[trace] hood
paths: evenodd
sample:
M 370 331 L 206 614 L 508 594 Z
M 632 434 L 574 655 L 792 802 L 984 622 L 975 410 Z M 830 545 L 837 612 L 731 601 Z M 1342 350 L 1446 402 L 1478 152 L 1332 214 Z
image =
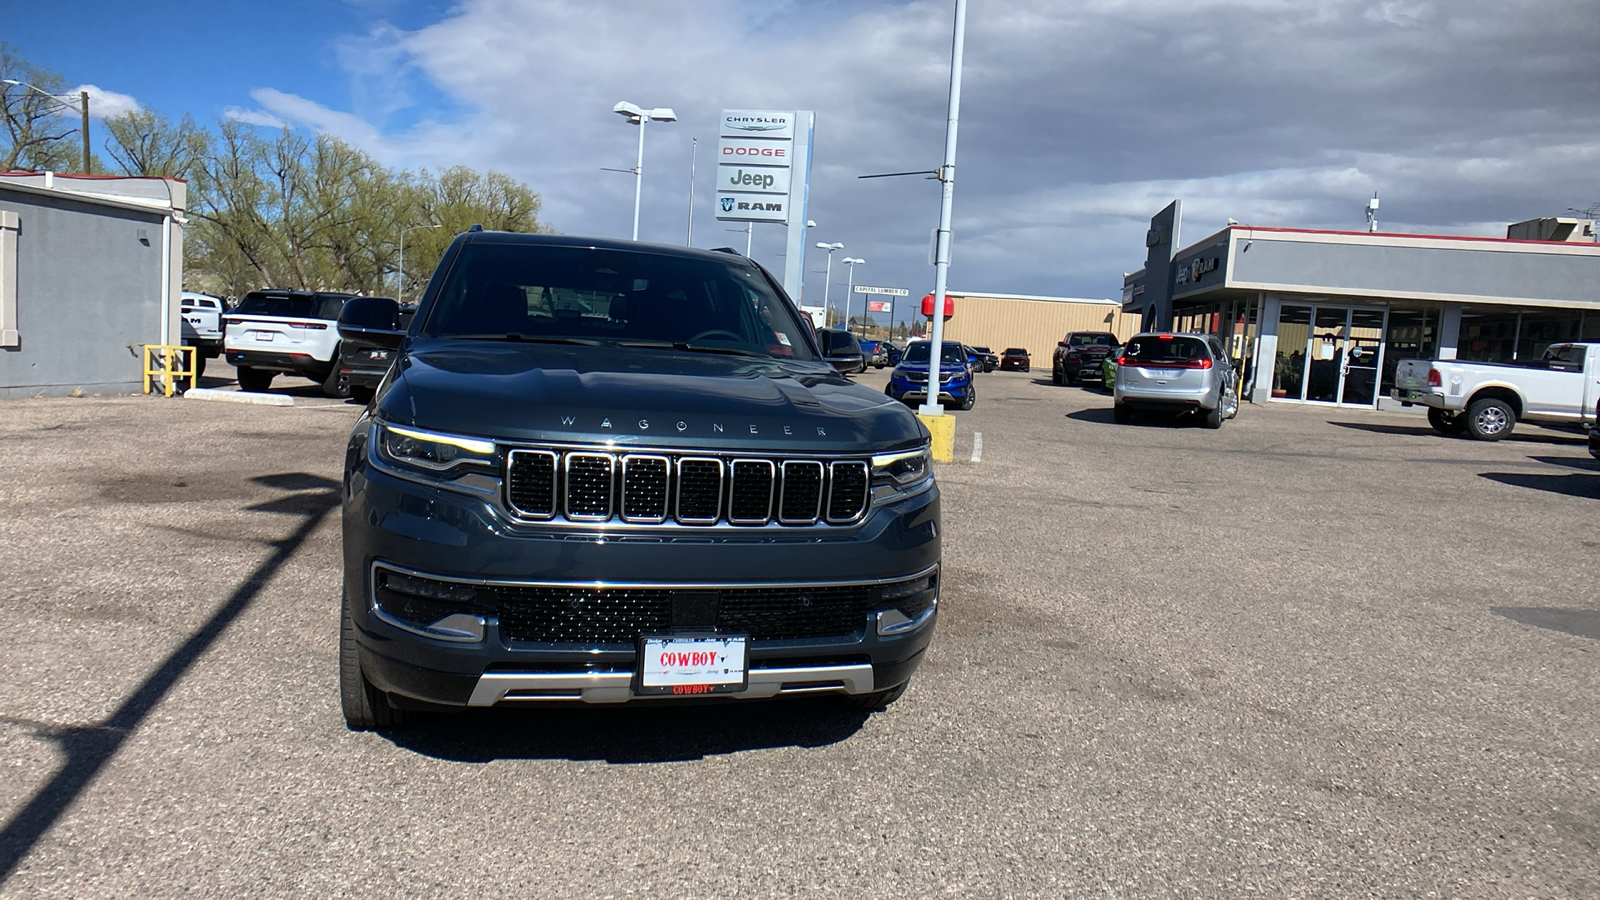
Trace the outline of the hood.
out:
M 846 379 L 824 363 L 656 349 L 452 340 L 413 341 L 397 363 L 397 375 L 378 400 L 378 413 L 384 419 L 428 429 L 488 438 L 535 441 L 612 442 L 620 445 L 717 449 L 744 448 L 807 452 L 900 449 L 926 441 L 927 431 L 908 409 L 877 392 Z

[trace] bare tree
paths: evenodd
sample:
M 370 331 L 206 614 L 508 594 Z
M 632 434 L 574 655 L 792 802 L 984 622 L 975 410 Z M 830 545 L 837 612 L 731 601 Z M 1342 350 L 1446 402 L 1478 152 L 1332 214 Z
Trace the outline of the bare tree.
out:
M 63 119 L 62 114 L 71 110 L 65 101 L 52 98 L 64 91 L 64 82 L 59 74 L 33 65 L 22 59 L 13 45 L 0 41 L 0 78 L 30 83 L 37 91 L 21 86 L 0 84 L 0 116 L 4 121 L 6 145 L 0 151 L 0 171 L 11 171 L 16 169 L 71 171 L 76 163 L 76 146 L 68 139 L 79 134 L 78 116 Z

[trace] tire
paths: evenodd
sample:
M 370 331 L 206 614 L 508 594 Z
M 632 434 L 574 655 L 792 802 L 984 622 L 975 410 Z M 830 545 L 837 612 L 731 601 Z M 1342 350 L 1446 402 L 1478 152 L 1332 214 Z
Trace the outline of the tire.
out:
M 1127 424 L 1132 422 L 1134 418 L 1134 413 L 1124 404 L 1115 402 L 1113 410 L 1113 416 L 1116 423 L 1123 424 Z
M 268 390 L 275 374 L 271 371 L 241 366 L 237 370 L 237 380 L 241 391 L 256 393 L 264 392 Z
M 908 688 L 908 682 L 886 690 L 857 695 L 848 695 L 841 698 L 841 705 L 848 709 L 868 711 L 878 711 L 885 708 L 900 698 Z
M 1221 428 L 1224 420 L 1223 415 L 1222 398 L 1219 396 L 1218 405 L 1212 409 L 1203 411 L 1202 424 L 1208 429 L 1216 430 Z
M 1063 385 L 1063 373 L 1061 369 L 1053 366 L 1052 371 L 1052 380 L 1055 385 Z
M 1467 409 L 1464 423 L 1465 433 L 1476 440 L 1487 441 L 1497 441 L 1511 434 L 1515 425 L 1516 417 L 1512 407 L 1505 401 L 1493 398 L 1484 398 L 1472 402 Z
M 323 394 L 328 397 L 341 399 L 348 396 L 348 383 L 341 377 L 337 360 L 335 355 L 335 362 L 326 375 L 320 381 Z
M 1430 407 L 1427 414 L 1429 424 L 1439 433 L 1452 436 L 1457 436 L 1463 434 L 1467 427 L 1467 420 L 1465 415 L 1459 414 L 1451 414 L 1443 410 Z
M 206 365 L 206 357 L 202 355 L 198 350 L 193 351 L 194 367 L 194 374 L 196 382 L 203 375 Z
M 369 683 L 361 672 L 353 620 L 350 614 L 347 598 L 342 594 L 339 654 L 339 676 L 341 708 L 348 729 L 359 731 L 392 728 L 406 723 L 407 711 L 391 705 L 387 695 Z
M 1230 420 L 1236 418 L 1239 412 L 1240 402 L 1237 392 L 1237 388 L 1231 388 L 1224 394 L 1222 407 L 1229 410 L 1223 418 Z
M 969 382 L 968 390 L 957 408 L 963 411 L 971 410 L 975 406 L 976 398 L 975 383 Z

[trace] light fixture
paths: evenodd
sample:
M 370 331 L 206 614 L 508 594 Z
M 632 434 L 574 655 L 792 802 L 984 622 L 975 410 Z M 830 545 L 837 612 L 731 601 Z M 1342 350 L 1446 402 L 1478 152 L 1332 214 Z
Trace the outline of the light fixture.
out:
M 831 284 L 831 258 L 834 251 L 843 249 L 844 245 L 839 242 L 828 243 L 819 241 L 815 246 L 828 252 L 827 261 L 827 267 L 825 271 L 825 285 L 824 310 L 832 309 L 829 303 L 829 291 Z
M 632 171 L 636 178 L 636 191 L 632 235 L 632 240 L 638 240 L 639 228 L 640 204 L 642 193 L 642 172 L 644 145 L 644 124 L 650 121 L 669 122 L 677 121 L 675 113 L 671 108 L 660 107 L 647 110 L 629 102 L 623 101 L 614 105 L 613 112 L 623 116 L 632 124 L 638 125 L 640 129 L 639 136 L 637 164 Z

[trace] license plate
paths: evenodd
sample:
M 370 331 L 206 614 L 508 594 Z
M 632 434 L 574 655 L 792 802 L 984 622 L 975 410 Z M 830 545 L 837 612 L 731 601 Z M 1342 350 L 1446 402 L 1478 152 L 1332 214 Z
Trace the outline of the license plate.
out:
M 635 691 L 642 695 L 696 695 L 742 691 L 747 683 L 746 652 L 747 638 L 743 636 L 713 635 L 672 635 L 668 636 L 646 636 L 641 641 L 639 674 Z
M 266 342 L 270 342 L 274 340 L 275 334 L 271 332 L 259 331 L 251 333 L 252 338 L 258 341 Z

